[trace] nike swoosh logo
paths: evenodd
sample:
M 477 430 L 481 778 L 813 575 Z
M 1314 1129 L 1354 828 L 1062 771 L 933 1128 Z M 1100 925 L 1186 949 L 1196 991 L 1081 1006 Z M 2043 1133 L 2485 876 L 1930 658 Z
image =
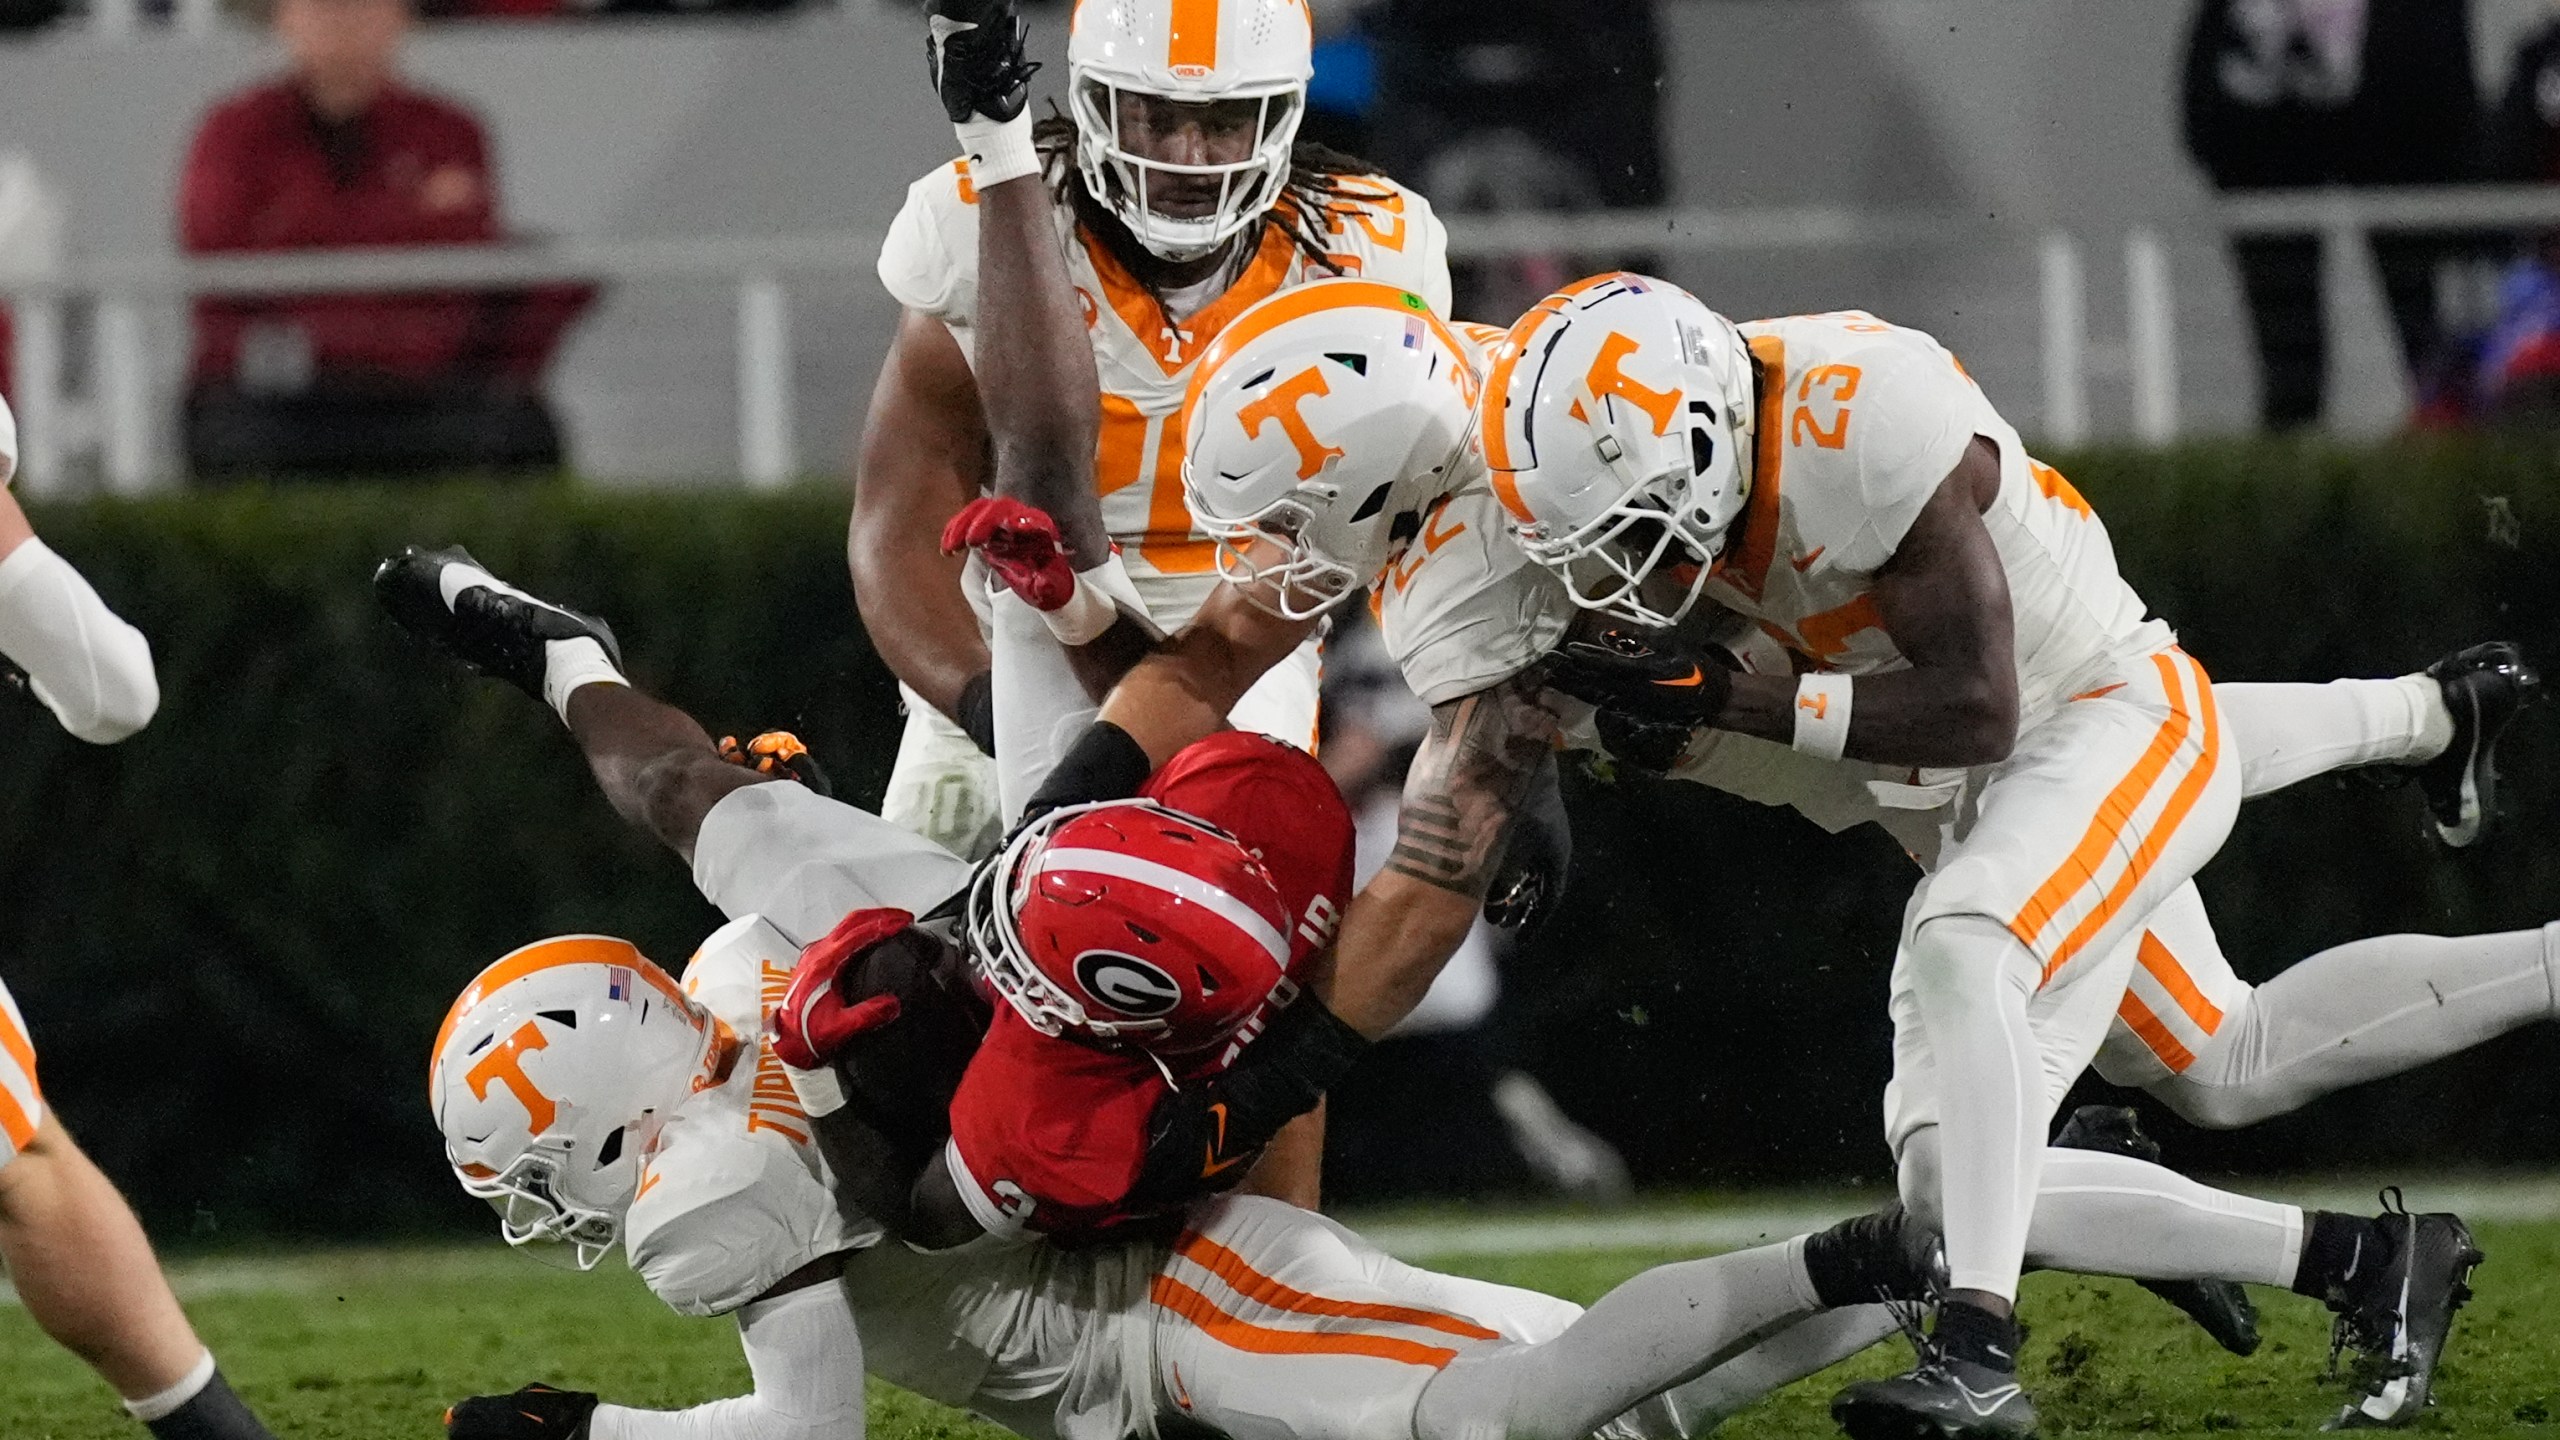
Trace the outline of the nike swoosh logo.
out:
M 1657 686 L 1672 688 L 1691 688 L 1702 684 L 1702 672 L 1693 664 L 1688 674 L 1683 677 L 1667 679 L 1659 679 L 1653 682 Z
M 1242 1155 L 1219 1159 L 1219 1152 L 1223 1147 L 1227 1122 L 1227 1107 L 1223 1102 L 1211 1105 L 1211 1110 L 1217 1120 L 1217 1135 L 1207 1147 L 1201 1178 L 1206 1179 L 1219 1174 L 1244 1159 Z
M 2014 1383 L 1986 1392 L 1976 1392 L 1960 1380 L 1948 1378 L 1976 1416 L 1989 1416 L 2009 1399 L 2021 1394 L 2021 1387 Z
M 634 1200 L 644 1196 L 662 1180 L 662 1173 L 651 1170 L 643 1175 L 634 1193 Z
M 1817 546 L 1811 551 L 1791 559 L 1789 564 L 1800 573 L 1805 571 L 1818 560 L 1827 548 L 1826 546 Z
M 928 24 L 930 37 L 937 46 L 954 36 L 980 28 L 975 22 L 958 21 L 949 17 L 936 15 L 929 17 Z

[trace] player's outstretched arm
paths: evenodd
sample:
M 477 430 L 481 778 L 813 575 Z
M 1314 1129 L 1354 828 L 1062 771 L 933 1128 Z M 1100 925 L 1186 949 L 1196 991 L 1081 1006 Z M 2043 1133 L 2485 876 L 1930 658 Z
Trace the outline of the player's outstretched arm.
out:
M 159 691 L 148 642 L 141 633 L 110 610 L 83 575 L 37 537 L 12 493 L 0 488 L 0 653 L 26 674 L 29 689 L 75 737 L 93 744 L 114 744 L 141 730 L 157 711 Z M 5 480 L 14 463 L 0 447 L 0 480 Z
M 1036 172 L 979 189 L 979 258 L 981 322 L 977 369 L 993 451 L 995 493 L 1041 508 L 1056 521 L 1069 565 L 1079 572 L 1103 563 L 1111 554 L 1093 477 L 1099 422 L 1099 375 L 1055 227 L 1056 206 L 1044 176 Z
M 1504 857 L 1508 834 L 1537 782 L 1557 735 L 1557 719 L 1540 701 L 1540 672 L 1531 671 L 1493 687 L 1434 707 L 1432 725 L 1414 760 L 1403 795 L 1397 842 L 1384 869 L 1361 891 L 1348 910 L 1334 947 L 1331 973 L 1318 976 L 1315 988 L 1339 1018 L 1371 1040 L 1381 1036 L 1414 1008 L 1467 933 Z
M 453 1406 L 446 1415 L 447 1440 L 862 1440 L 865 1424 L 862 1347 L 851 1306 L 840 1285 L 844 1257 L 831 1254 L 803 1267 L 737 1312 L 740 1339 L 754 1384 L 753 1392 L 676 1411 L 638 1409 L 599 1401 L 595 1394 L 535 1384 L 506 1395 L 472 1397 Z
M 1154 765 L 1162 765 L 1189 745 L 1227 727 L 1226 716 L 1263 675 L 1297 649 L 1319 622 L 1286 619 L 1258 605 L 1232 583 L 1216 588 L 1190 623 L 1129 670 L 1105 702 L 1100 717 L 1122 728 L 1145 749 Z
M 989 652 L 960 585 L 964 557 L 945 554 L 939 541 L 951 519 L 977 496 L 990 471 L 989 438 L 976 381 L 953 333 L 939 319 L 909 310 L 901 323 L 876 385 L 859 450 L 846 552 L 858 611 L 872 644 L 894 675 L 991 753 L 994 746 Z
M 1599 644 L 1569 644 L 1553 683 L 1601 707 L 1605 717 L 1648 727 L 1714 727 L 1785 744 L 1799 744 L 1798 711 L 1847 723 L 1831 755 L 1897 766 L 1972 767 L 2005 759 L 2016 739 L 2018 705 L 2014 660 L 2014 624 L 2004 571 L 1981 514 L 1996 498 L 2000 482 L 1998 451 L 1978 438 L 1928 500 L 1875 580 L 1870 597 L 1908 669 L 1841 680 L 1837 692 L 1817 697 L 1800 694 L 1798 677 L 1734 672 L 1651 646 L 1643 637 L 1620 631 Z

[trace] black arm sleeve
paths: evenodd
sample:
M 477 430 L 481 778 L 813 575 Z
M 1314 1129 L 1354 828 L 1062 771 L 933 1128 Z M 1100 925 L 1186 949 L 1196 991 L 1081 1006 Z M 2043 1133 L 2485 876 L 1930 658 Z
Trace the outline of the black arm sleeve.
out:
M 952 718 L 983 754 L 994 756 L 996 745 L 992 692 L 992 674 L 991 670 L 978 673 L 965 684 L 957 700 L 957 712 Z
M 1300 994 L 1226 1072 L 1167 1094 L 1151 1117 L 1148 1149 L 1127 1207 L 1136 1213 L 1170 1209 L 1236 1184 L 1251 1167 L 1250 1162 L 1288 1122 L 1313 1109 L 1322 1096 L 1367 1050 L 1369 1042 L 1310 994 Z
M 1054 767 L 1025 808 L 1023 819 L 1027 821 L 1064 806 L 1128 798 L 1138 792 L 1154 769 L 1144 748 L 1123 729 L 1107 721 L 1096 721 Z

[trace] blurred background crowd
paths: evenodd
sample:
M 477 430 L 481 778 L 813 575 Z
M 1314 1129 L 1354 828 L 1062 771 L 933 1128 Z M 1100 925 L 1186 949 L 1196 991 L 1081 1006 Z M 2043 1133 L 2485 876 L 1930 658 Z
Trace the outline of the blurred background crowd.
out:
M 908 182 L 950 160 L 949 134 L 924 106 L 919 18 L 890 0 L 0 0 L 0 379 L 27 431 L 22 492 L 124 498 L 43 521 L 158 647 L 171 706 L 150 738 L 100 756 L 1 706 L 0 862 L 32 896 L 0 917 L 0 962 L 47 1044 L 48 1090 L 155 1221 L 293 1229 L 402 1228 L 468 1214 L 443 1177 L 412 1073 L 452 985 L 512 944 L 563 928 L 628 933 L 673 964 L 708 925 L 681 877 L 618 831 L 546 735 L 396 652 L 361 593 L 368 559 L 405 541 L 456 538 L 624 626 L 637 675 L 733 726 L 798 726 L 857 798 L 876 793 L 896 731 L 888 681 L 854 625 L 841 562 L 843 456 L 897 316 L 869 268 Z M 2109 516 L 2130 575 L 2222 672 L 2271 679 L 2404 671 L 2488 627 L 2560 635 L 2535 521 L 2559 491 L 2539 433 L 2560 421 L 2560 6 L 2541 0 L 1322 0 L 1306 136 L 1375 159 L 1450 219 L 1459 317 L 1504 322 L 1561 282 L 1617 264 L 1668 274 L 1736 317 L 1857 307 L 1939 334 L 2023 431 L 2069 467 Z M 1626 790 L 1586 822 L 1565 910 L 1530 941 L 1481 930 L 1422 1011 L 1333 1102 L 1341 1198 L 1546 1191 L 1605 1201 L 1641 1184 L 1877 1177 L 1883 967 L 1903 873 L 1884 844 L 1587 768 L 1567 788 Z M 2455 871 L 2419 844 L 2408 798 L 2328 785 L 2263 805 L 2207 881 L 2252 979 L 2349 934 L 2536 924 L 2560 912 L 2560 855 L 2527 828 L 2504 856 Z M 2239 1142 L 2196 1139 L 2202 1162 L 2263 1166 L 2420 1155 L 2454 1165 L 2553 1160 L 2560 1085 L 2531 1036 L 2494 1046 L 2415 1086 L 2337 1100 Z M 1360 632 L 1333 644 L 1323 758 L 1362 815 L 1363 867 L 1376 865 L 1424 713 Z M 2303 430 L 2337 441 L 2492 430 L 2497 457 L 2353 462 L 2311 445 L 2162 452 L 2157 442 Z M 2277 574 L 2300 620 L 2268 626 L 2263 561 L 2317 545 L 2321 560 Z M 1029 7 L 1057 79 L 1068 6 Z M 760 510 L 731 494 L 809 483 Z M 2513 763 L 2529 772 L 2551 748 L 2524 734 Z

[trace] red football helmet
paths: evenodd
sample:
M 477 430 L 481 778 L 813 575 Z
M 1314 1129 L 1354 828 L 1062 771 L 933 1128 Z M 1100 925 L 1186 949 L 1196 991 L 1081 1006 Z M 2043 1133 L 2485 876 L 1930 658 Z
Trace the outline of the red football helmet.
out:
M 1284 984 L 1290 956 L 1288 912 L 1272 876 L 1249 850 L 1215 826 L 1150 801 L 1132 800 L 1062 808 L 1024 828 L 974 881 L 966 907 L 973 959 L 994 989 L 1032 1026 L 1052 1036 L 1070 1031 L 1136 1044 L 1158 1055 L 1186 1055 L 1224 1042 Z

